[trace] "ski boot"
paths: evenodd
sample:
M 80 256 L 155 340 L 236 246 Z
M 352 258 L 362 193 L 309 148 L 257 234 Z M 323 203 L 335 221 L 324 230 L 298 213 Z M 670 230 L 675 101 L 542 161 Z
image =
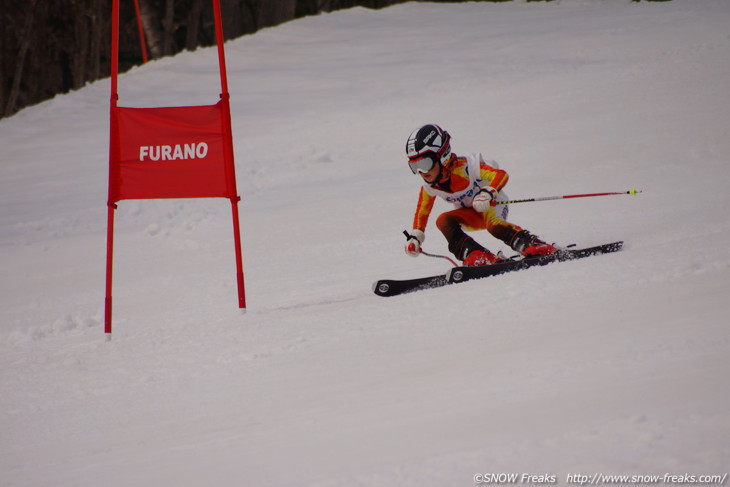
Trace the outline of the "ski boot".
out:
M 493 264 L 498 262 L 501 260 L 495 255 L 487 250 L 484 251 L 477 249 L 470 252 L 467 257 L 463 261 L 463 266 L 481 266 Z
M 525 257 L 546 256 L 551 255 L 558 251 L 558 248 L 545 242 L 538 237 L 530 233 L 526 230 L 522 230 L 514 236 L 510 245 L 514 250 Z

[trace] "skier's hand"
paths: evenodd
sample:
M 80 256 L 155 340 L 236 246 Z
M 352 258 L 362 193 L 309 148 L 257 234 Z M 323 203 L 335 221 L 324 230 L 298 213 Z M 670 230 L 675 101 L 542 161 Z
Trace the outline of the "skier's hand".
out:
M 488 211 L 491 206 L 495 206 L 496 202 L 497 190 L 490 186 L 485 187 L 481 189 L 481 190 L 474 198 L 472 204 L 473 209 L 480 213 Z
M 415 229 L 413 229 L 409 235 L 405 247 L 405 253 L 412 257 L 417 257 L 421 252 L 421 245 L 425 239 L 425 235 L 423 231 Z

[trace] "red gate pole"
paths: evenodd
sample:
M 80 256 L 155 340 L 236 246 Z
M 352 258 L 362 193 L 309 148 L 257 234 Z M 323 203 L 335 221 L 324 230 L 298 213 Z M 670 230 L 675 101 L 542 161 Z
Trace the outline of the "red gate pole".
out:
M 141 13 L 139 4 L 139 0 L 134 0 L 135 13 L 137 20 L 138 34 L 140 42 L 140 46 L 143 62 L 143 64 L 147 62 L 148 58 L 143 25 L 141 18 Z
M 226 66 L 224 48 L 224 38 L 222 30 L 222 25 L 220 5 L 220 0 L 213 0 L 216 35 L 216 39 L 219 61 L 219 69 L 221 82 L 222 98 L 228 96 L 228 88 Z
M 246 312 L 246 305 L 244 279 L 241 249 L 241 240 L 239 226 L 239 218 L 237 200 L 231 199 L 234 231 L 234 242 L 236 250 L 236 259 L 238 295 L 239 308 Z
M 104 331 L 108 340 L 111 339 L 112 327 L 112 285 L 113 251 L 114 216 L 115 205 L 111 203 L 108 207 L 107 238 L 106 280 L 105 307 L 105 327 Z
M 113 153 L 118 147 L 115 112 L 117 105 L 118 95 L 117 91 L 118 61 L 119 15 L 119 0 L 113 0 L 112 11 L 112 43 L 111 76 L 110 119 L 110 162 Z M 111 194 L 108 201 L 107 242 L 106 275 L 105 306 L 105 332 L 107 340 L 111 340 L 112 324 L 112 281 L 113 259 L 114 213 L 116 206 L 111 200 Z M 111 182 L 111 163 L 109 166 L 109 177 Z M 109 186 L 111 192 L 111 183 Z
M 221 98 L 223 118 L 222 123 L 226 141 L 225 147 L 226 167 L 232 211 L 235 253 L 239 308 L 246 311 L 246 305 L 244 279 L 242 258 L 238 202 L 240 198 L 237 193 L 235 178 L 235 170 L 233 162 L 234 156 L 233 151 L 232 132 L 227 75 L 224 48 L 224 39 L 222 26 L 220 0 L 213 0 L 213 4 L 219 63 L 219 69 L 221 84 Z

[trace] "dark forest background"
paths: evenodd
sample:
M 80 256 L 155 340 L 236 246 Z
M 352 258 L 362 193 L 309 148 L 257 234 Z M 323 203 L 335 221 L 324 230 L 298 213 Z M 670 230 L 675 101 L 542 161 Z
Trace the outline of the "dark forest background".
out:
M 111 0 L 0 0 L 0 118 L 12 115 L 22 108 L 84 86 L 87 82 L 110 76 Z M 153 59 L 215 44 L 212 0 L 139 0 L 149 59 Z M 220 0 L 225 40 L 231 39 L 300 17 L 357 6 L 378 9 L 408 0 Z M 143 62 L 133 0 L 120 0 L 120 72 Z M 485 1 L 510 1 L 506 0 L 480 0 Z

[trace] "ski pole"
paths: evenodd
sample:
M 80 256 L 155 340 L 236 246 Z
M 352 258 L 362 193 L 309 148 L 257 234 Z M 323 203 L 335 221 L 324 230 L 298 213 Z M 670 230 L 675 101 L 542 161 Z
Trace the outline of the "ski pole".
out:
M 628 191 L 585 194 L 579 194 L 543 197 L 523 199 L 503 201 L 497 201 L 496 204 L 501 205 L 517 203 L 532 202 L 552 200 L 577 198 L 601 196 L 614 195 L 625 195 L 623 194 L 636 195 L 642 192 L 641 190 L 633 189 Z
M 459 266 L 459 264 L 449 257 L 444 255 L 434 254 L 426 252 L 419 248 L 419 252 L 423 255 L 434 258 L 439 258 L 447 260 L 452 264 L 455 266 Z M 406 229 L 403 232 L 407 239 L 411 238 L 411 236 Z
M 433 254 L 426 252 L 421 249 L 420 253 L 426 256 L 435 258 L 439 258 L 447 260 L 452 264 L 455 266 L 459 266 L 459 264 L 449 257 L 444 255 Z

